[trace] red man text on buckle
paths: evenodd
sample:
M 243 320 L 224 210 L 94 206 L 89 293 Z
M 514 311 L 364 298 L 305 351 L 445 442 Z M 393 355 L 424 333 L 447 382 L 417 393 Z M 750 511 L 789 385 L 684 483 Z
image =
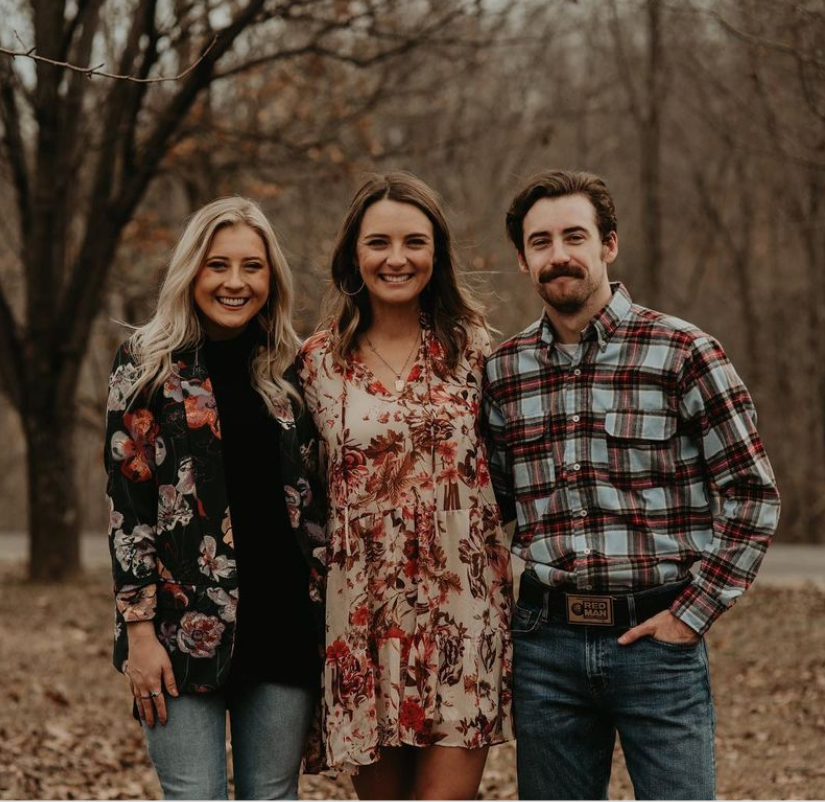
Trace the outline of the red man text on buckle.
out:
M 569 623 L 579 624 L 608 626 L 612 625 L 614 620 L 613 609 L 613 599 L 609 597 L 583 596 L 566 594 L 567 619 Z

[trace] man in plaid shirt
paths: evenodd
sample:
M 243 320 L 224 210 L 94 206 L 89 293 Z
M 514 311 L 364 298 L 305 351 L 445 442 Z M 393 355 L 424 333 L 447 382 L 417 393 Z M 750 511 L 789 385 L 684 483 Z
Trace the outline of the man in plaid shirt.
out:
M 508 233 L 517 250 L 519 264 L 544 302 L 542 319 L 503 344 L 487 364 L 484 404 L 492 476 L 505 520 L 517 520 L 512 551 L 527 561 L 513 622 L 519 795 L 531 799 L 606 799 L 615 735 L 618 730 L 637 799 L 708 799 L 714 796 L 713 714 L 704 633 L 752 582 L 778 521 L 779 499 L 774 477 L 757 431 L 752 398 L 716 340 L 687 322 L 635 305 L 622 284 L 609 284 L 607 269 L 619 253 L 613 198 L 600 178 L 586 173 L 553 171 L 537 175 L 514 200 L 507 216 Z

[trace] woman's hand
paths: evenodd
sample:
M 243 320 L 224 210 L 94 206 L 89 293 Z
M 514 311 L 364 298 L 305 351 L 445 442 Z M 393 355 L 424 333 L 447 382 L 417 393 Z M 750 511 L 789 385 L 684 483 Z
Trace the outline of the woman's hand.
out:
M 171 696 L 178 696 L 176 685 L 169 656 L 158 640 L 151 621 L 127 623 L 128 630 L 129 656 L 126 673 L 130 681 L 140 717 L 150 728 L 154 726 L 156 715 L 159 722 L 165 725 L 167 718 L 167 709 L 163 693 L 164 687 Z

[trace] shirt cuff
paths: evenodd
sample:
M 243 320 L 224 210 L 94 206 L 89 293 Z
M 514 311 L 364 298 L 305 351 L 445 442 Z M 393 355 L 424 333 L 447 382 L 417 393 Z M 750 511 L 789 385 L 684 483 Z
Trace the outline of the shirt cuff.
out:
M 727 606 L 720 602 L 713 596 L 702 589 L 695 581 L 675 600 L 669 609 L 673 615 L 700 635 L 704 635 L 716 619 L 726 610 Z
M 118 590 L 115 597 L 117 609 L 126 623 L 153 620 L 155 616 L 157 593 L 157 584 L 150 584 L 138 586 L 132 585 L 125 586 Z

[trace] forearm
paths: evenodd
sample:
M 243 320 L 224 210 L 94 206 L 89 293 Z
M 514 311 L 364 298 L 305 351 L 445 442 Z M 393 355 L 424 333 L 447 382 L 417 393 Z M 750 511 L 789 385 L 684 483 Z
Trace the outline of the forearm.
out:
M 756 427 L 756 414 L 752 399 L 718 343 L 706 337 L 694 343 L 694 352 L 684 366 L 680 381 L 680 399 L 679 413 L 686 430 L 695 432 L 696 442 L 702 461 L 709 491 L 717 494 L 722 508 L 714 510 L 712 542 L 706 548 L 695 580 L 671 608 L 672 613 L 697 632 L 703 633 L 752 583 L 778 523 L 780 504 L 775 478 Z
M 729 488 L 725 496 L 720 514 L 714 520 L 714 536 L 711 545 L 705 552 L 694 581 L 671 607 L 671 613 L 700 634 L 706 632 L 713 622 L 739 598 L 753 582 L 778 523 L 780 508 L 779 494 L 773 481 L 735 492 Z
M 127 623 L 127 634 L 131 652 L 133 646 L 138 646 L 148 641 L 152 641 L 157 640 L 154 625 L 152 621 L 136 621 Z

